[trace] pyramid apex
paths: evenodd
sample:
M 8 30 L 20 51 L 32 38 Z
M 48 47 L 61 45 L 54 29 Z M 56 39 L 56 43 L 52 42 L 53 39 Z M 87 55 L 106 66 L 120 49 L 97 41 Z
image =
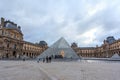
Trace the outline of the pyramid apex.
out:
M 63 37 L 59 38 L 62 39 L 66 39 Z
M 65 37 L 62 37 L 54 43 L 51 47 L 58 48 L 69 48 L 70 47 L 68 43 L 64 38 Z

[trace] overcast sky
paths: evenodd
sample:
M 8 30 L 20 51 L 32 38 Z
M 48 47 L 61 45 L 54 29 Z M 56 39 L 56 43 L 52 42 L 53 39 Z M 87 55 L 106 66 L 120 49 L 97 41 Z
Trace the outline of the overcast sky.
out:
M 79 46 L 94 46 L 102 44 L 103 40 L 108 36 L 113 36 L 117 39 L 120 38 L 120 0 L 0 0 L 0 17 L 4 17 L 5 19 L 10 20 L 16 23 L 21 26 L 23 34 L 24 34 L 24 39 L 25 41 L 34 42 L 39 42 L 40 40 L 44 40 L 50 45 L 52 44 L 61 37 L 64 37 L 69 43 L 70 45 L 72 42 L 76 42 Z

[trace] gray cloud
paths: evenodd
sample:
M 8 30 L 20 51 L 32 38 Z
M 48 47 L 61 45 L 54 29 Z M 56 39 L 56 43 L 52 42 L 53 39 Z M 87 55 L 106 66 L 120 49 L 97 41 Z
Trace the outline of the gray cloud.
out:
M 62 0 L 58 1 L 54 0 L 35 0 L 33 3 L 33 0 L 1 0 L 0 5 L 0 13 L 1 17 L 4 17 L 13 21 L 22 27 L 22 30 L 24 34 L 24 39 L 31 42 L 36 42 L 42 40 L 43 40 L 47 41 L 49 45 L 50 45 L 59 38 L 63 36 L 64 37 L 68 40 L 69 43 L 72 43 L 73 41 L 77 42 L 79 46 L 93 46 L 102 44 L 102 41 L 108 36 L 115 36 L 115 38 L 119 38 L 120 18 L 120 7 L 119 5 L 120 1 L 118 0 L 112 1 L 114 0 L 97 0 L 93 1 L 89 0 Z

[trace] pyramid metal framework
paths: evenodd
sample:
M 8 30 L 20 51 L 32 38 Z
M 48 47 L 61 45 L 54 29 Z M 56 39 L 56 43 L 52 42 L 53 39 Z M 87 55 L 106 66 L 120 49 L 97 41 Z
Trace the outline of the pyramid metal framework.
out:
M 60 55 L 64 58 L 75 58 L 73 59 L 78 58 L 80 57 L 75 53 L 75 52 L 70 46 L 66 40 L 62 37 L 63 38 L 61 38 L 57 41 L 51 46 L 40 55 L 36 58 L 45 58 L 47 56 L 51 56 Z

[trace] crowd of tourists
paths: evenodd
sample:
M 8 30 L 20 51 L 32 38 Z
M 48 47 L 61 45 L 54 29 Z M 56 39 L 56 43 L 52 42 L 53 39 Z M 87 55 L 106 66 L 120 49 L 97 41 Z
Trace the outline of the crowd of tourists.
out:
M 45 63 L 46 61 L 46 63 L 50 63 L 52 59 L 52 57 L 50 55 L 49 57 L 47 56 L 41 60 L 43 61 L 41 62 Z M 39 64 L 40 59 L 37 61 Z

